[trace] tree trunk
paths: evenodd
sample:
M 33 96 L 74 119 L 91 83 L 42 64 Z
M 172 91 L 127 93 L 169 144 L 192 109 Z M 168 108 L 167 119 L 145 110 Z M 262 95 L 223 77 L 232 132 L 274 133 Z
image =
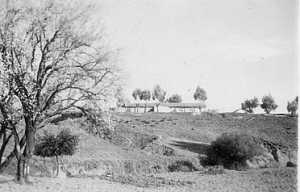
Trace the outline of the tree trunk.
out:
M 54 156 L 56 157 L 56 170 L 57 168 L 56 176 L 60 175 L 59 174 L 60 168 L 58 157 L 59 156 Z
M 32 116 L 26 117 L 25 118 L 26 127 L 25 131 L 26 141 L 26 145 L 24 157 L 24 177 L 26 182 L 30 182 L 30 164 L 34 149 L 35 143 L 35 133 L 36 131 L 34 125 Z
M 20 157 L 17 161 L 17 169 L 16 180 L 22 184 L 24 183 L 24 177 L 23 173 L 24 175 L 23 169 L 22 162 L 24 163 L 23 159 L 21 158 Z

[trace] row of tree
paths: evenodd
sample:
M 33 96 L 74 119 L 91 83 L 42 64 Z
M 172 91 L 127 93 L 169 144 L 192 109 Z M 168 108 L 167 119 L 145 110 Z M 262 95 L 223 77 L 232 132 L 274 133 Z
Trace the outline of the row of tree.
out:
M 153 89 L 152 93 L 150 90 L 142 90 L 138 88 L 136 89 L 132 92 L 132 96 L 135 100 L 148 101 L 152 100 L 156 100 L 160 102 L 177 103 L 181 103 L 182 101 L 182 97 L 178 94 L 174 94 L 167 98 L 166 97 L 167 92 L 158 85 L 156 85 Z M 194 100 L 199 101 L 206 101 L 207 99 L 207 95 L 205 90 L 199 86 L 197 86 L 195 91 L 193 95 Z
M 255 108 L 256 108 L 259 106 L 268 114 L 275 110 L 278 106 L 275 102 L 274 98 L 270 95 L 265 95 L 267 96 L 263 96 L 261 100 L 261 104 L 259 104 L 259 101 L 257 97 L 251 98 L 253 99 L 248 99 L 241 103 L 241 109 L 249 113 L 253 113 Z M 287 103 L 287 111 L 293 116 L 295 116 L 297 112 L 298 108 L 298 96 L 292 101 Z

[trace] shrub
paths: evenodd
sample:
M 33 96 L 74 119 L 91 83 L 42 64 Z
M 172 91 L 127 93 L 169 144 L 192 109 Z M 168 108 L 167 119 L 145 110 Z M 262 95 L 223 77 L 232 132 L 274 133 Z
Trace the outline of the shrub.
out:
M 168 166 L 168 171 L 171 172 L 186 172 L 197 171 L 197 169 L 193 164 L 193 163 L 187 160 L 177 160 L 177 161 Z
M 59 170 L 59 162 L 58 157 L 62 155 L 73 155 L 79 142 L 79 137 L 75 135 L 72 135 L 69 130 L 63 130 L 57 135 L 47 133 L 39 139 L 38 143 L 36 144 L 34 154 L 38 156 L 45 157 L 56 157 L 57 174 L 58 176 Z
M 258 105 L 258 100 L 255 96 L 253 99 L 246 100 L 242 103 L 241 104 L 241 109 L 249 113 L 253 113 L 253 109 L 257 107 Z
M 237 169 L 245 167 L 246 160 L 258 155 L 262 154 L 263 148 L 259 145 L 257 141 L 258 141 L 255 137 L 244 134 L 223 134 L 212 142 L 207 151 L 207 156 L 206 163 L 210 165 L 222 165 L 226 168 Z

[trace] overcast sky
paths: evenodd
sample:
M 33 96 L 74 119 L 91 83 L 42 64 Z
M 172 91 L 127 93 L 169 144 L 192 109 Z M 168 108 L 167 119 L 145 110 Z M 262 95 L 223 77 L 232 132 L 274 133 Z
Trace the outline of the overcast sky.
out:
M 277 112 L 285 112 L 287 101 L 293 99 L 297 94 L 296 32 L 297 0 L 164 0 L 101 0 L 99 12 L 103 17 L 107 32 L 114 47 L 121 48 L 121 63 L 127 75 L 125 93 L 130 99 L 133 88 L 152 89 L 155 84 L 159 84 L 167 90 L 168 95 L 175 93 L 181 94 L 185 102 L 191 102 L 193 92 L 198 84 L 207 91 L 208 96 L 207 105 L 209 109 L 217 109 L 221 111 L 231 111 L 237 109 L 243 100 L 255 96 L 260 98 L 268 93 L 272 94 L 279 106 Z

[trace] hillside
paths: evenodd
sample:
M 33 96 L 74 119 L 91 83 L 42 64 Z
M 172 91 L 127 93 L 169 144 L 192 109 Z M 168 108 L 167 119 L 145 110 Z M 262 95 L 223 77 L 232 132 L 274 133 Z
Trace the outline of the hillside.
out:
M 297 151 L 297 118 L 281 115 L 254 115 L 234 113 L 217 114 L 213 113 L 205 113 L 194 115 L 190 113 L 147 113 L 143 114 L 121 113 L 114 114 L 115 132 L 110 140 L 104 140 L 87 132 L 80 119 L 74 120 L 67 120 L 56 125 L 49 125 L 46 131 L 57 132 L 62 129 L 69 129 L 75 134 L 80 136 L 80 143 L 76 155 L 63 157 L 64 172 L 63 178 L 68 179 L 63 183 L 77 183 L 78 189 L 83 189 L 86 182 L 97 186 L 95 179 L 103 184 L 101 189 L 108 191 L 114 186 L 121 192 L 124 188 L 117 183 L 125 183 L 124 190 L 131 191 L 144 191 L 142 187 L 147 187 L 147 190 L 186 191 L 224 191 L 223 186 L 229 183 L 233 183 L 226 186 L 226 191 L 250 191 L 246 188 L 258 191 L 267 191 L 271 188 L 275 191 L 295 191 L 296 179 L 296 169 L 283 167 L 244 171 L 221 170 L 215 169 L 210 170 L 202 166 L 199 160 L 211 141 L 223 133 L 234 132 L 251 134 L 277 146 L 284 152 Z M 40 176 L 53 177 L 54 159 L 34 157 L 34 166 L 32 170 L 36 182 L 46 184 L 43 186 L 37 185 L 42 192 L 46 186 L 49 190 L 53 190 L 51 181 L 40 178 Z M 53 179 L 64 191 L 73 191 L 73 188 Z M 14 175 L 13 165 L 6 174 Z M 12 185 L 9 179 L 4 188 Z M 18 188 L 11 187 L 18 192 Z

